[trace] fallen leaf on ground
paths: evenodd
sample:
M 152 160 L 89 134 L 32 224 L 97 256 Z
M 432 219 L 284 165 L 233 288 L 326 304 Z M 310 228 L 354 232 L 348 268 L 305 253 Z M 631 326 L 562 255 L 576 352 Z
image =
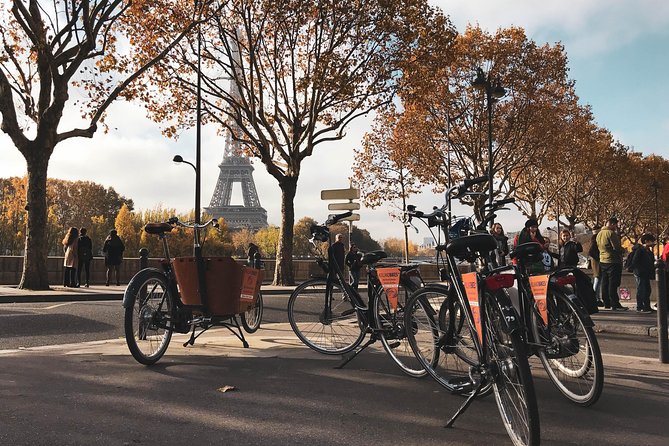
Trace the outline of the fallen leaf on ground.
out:
M 227 385 L 217 389 L 220 392 L 224 393 L 226 392 L 238 390 L 235 386 L 234 386 Z

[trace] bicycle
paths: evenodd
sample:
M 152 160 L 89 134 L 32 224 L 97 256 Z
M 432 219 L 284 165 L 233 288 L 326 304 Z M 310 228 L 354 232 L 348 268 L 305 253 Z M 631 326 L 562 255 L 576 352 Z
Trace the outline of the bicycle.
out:
M 311 226 L 312 242 L 328 243 L 328 260 L 318 257 L 317 262 L 326 276 L 312 278 L 299 285 L 290 296 L 288 303 L 288 318 L 294 332 L 305 345 L 322 354 L 345 355 L 338 369 L 344 366 L 370 345 L 379 340 L 385 350 L 402 371 L 412 377 L 423 377 L 426 373 L 416 358 L 407 341 L 403 315 L 405 303 L 409 293 L 419 288 L 423 283 L 416 265 L 385 265 L 381 267 L 375 264 L 388 256 L 384 251 L 373 251 L 363 255 L 361 263 L 368 266 L 368 300 L 366 304 L 358 291 L 350 286 L 337 262 L 332 255 L 329 226 L 352 214 L 348 212 L 332 216 L 322 225 Z M 361 345 L 368 332 L 371 336 L 366 343 Z
M 441 280 L 448 280 L 447 284 L 429 284 L 413 293 L 408 300 L 405 312 L 405 325 L 413 328 L 407 331 L 408 340 L 417 358 L 432 377 L 451 392 L 467 396 L 466 400 L 447 423 L 446 427 L 452 427 L 455 421 L 469 406 L 476 397 L 492 390 L 505 428 L 515 445 L 537 445 L 540 441 L 539 417 L 533 381 L 529 366 L 521 320 L 506 292 L 507 288 L 513 286 L 514 276 L 506 273 L 512 266 L 493 268 L 489 267 L 489 253 L 498 247 L 495 239 L 486 232 L 460 236 L 437 248 L 438 258 L 443 257 L 446 267 Z M 429 228 L 438 227 L 448 236 L 451 218 L 446 205 L 428 214 L 410 208 L 408 217 L 427 220 Z M 462 197 L 471 186 L 488 181 L 486 177 L 480 177 L 450 188 L 447 193 L 447 199 Z M 476 265 L 476 271 L 461 274 L 458 264 L 459 259 Z
M 593 329 L 594 324 L 578 297 L 578 290 L 575 286 L 574 267 L 564 267 L 547 274 L 530 276 L 527 266 L 528 262 L 539 260 L 543 254 L 542 248 L 536 243 L 523 243 L 510 252 L 511 258 L 516 260 L 515 270 L 518 283 L 518 304 L 520 316 L 528 328 L 526 342 L 532 352 L 539 358 L 551 381 L 566 398 L 580 406 L 590 406 L 598 400 L 603 390 L 604 372 L 601 352 Z
M 160 262 L 162 269 L 152 268 L 142 269 L 131 278 L 123 297 L 125 339 L 132 356 L 142 364 L 151 365 L 157 362 L 166 352 L 174 332 L 187 334 L 191 332 L 190 338 L 182 346 L 193 345 L 197 338 L 212 327 L 225 327 L 241 341 L 244 347 L 248 347 L 236 316 L 243 315 L 262 299 L 259 293 L 260 271 L 250 268 L 242 269 L 232 258 L 202 258 L 200 249 L 199 231 L 211 225 L 218 226 L 215 218 L 203 224 L 186 224 L 173 217 L 166 222 L 147 224 L 144 229 L 147 233 L 159 236 L 163 246 L 164 257 Z M 177 226 L 195 229 L 196 258 L 171 258 L 166 236 Z M 246 322 L 250 328 L 257 328 L 262 315 L 261 309 L 255 319 Z M 242 316 L 242 326 L 246 327 Z

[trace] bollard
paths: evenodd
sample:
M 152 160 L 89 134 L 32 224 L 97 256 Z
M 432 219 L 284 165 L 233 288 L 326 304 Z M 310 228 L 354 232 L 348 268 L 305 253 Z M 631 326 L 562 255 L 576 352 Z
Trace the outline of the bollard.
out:
M 669 363 L 669 344 L 667 328 L 667 293 L 665 263 L 660 259 L 658 259 L 655 264 L 656 268 L 657 298 L 657 325 L 658 333 L 659 355 L 659 359 L 661 363 Z
M 149 253 L 147 248 L 142 248 L 139 250 L 140 262 L 140 270 L 144 269 L 148 267 L 148 255 Z

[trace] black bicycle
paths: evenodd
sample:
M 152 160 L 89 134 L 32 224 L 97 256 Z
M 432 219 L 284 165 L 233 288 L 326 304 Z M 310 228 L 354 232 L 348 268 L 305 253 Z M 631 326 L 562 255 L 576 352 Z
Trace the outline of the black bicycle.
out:
M 413 353 L 407 339 L 407 329 L 404 324 L 404 311 L 406 300 L 410 293 L 422 286 L 422 280 L 416 265 L 378 265 L 379 261 L 387 257 L 384 251 L 375 251 L 364 254 L 360 263 L 368 266 L 368 302 L 364 301 L 359 292 L 350 286 L 339 266 L 332 256 L 331 241 L 328 227 L 352 214 L 348 212 L 332 216 L 322 225 L 315 225 L 311 227 L 312 243 L 328 243 L 328 261 L 320 257 L 317 261 L 325 275 L 321 277 L 314 277 L 299 285 L 290 296 L 288 304 L 288 317 L 293 331 L 304 344 L 319 353 L 335 355 L 345 355 L 342 367 L 370 345 L 379 339 L 386 351 L 403 372 L 414 377 L 425 376 L 426 372 Z M 370 337 L 366 344 L 361 344 L 368 333 Z
M 171 258 L 166 235 L 178 226 L 195 229 L 195 244 L 199 246 L 199 231 L 211 225 L 217 226 L 216 218 L 200 225 L 183 223 L 172 217 L 168 222 L 147 224 L 144 229 L 147 233 L 156 235 L 162 240 L 164 255 L 161 264 L 162 269 L 152 268 L 143 269 L 133 276 L 123 296 L 125 338 L 130 352 L 138 362 L 147 365 L 155 364 L 166 352 L 174 332 L 186 334 L 190 332 L 191 336 L 183 345 L 193 345 L 196 339 L 210 328 L 217 326 L 227 328 L 248 348 L 237 317 L 241 316 L 241 325 L 251 333 L 258 328 L 262 315 L 262 297 L 258 291 L 259 272 L 246 271 L 231 258 Z M 185 294 L 188 289 L 192 290 L 190 299 L 197 298 L 197 303 L 187 302 Z M 181 281 L 177 281 L 176 263 L 182 264 Z M 209 286 L 214 282 L 224 286 Z M 244 285 L 250 283 L 250 288 L 246 289 Z M 217 280 L 211 281 L 212 275 Z
M 520 315 L 528 329 L 526 339 L 530 352 L 537 355 L 552 382 L 567 399 L 581 406 L 590 406 L 598 400 L 603 390 L 604 370 L 601 353 L 594 330 L 594 324 L 578 297 L 579 291 L 575 284 L 577 271 L 570 267 L 560 268 L 549 273 L 531 276 L 528 271 L 527 263 L 539 261 L 543 255 L 543 249 L 536 243 L 526 243 L 518 246 L 510 253 L 510 257 L 516 261 L 515 271 L 518 282 L 518 304 Z
M 451 426 L 477 396 L 493 391 L 501 417 L 507 432 L 515 445 L 538 445 L 540 441 L 539 418 L 535 392 L 523 336 L 524 326 L 506 291 L 515 281 L 511 266 L 490 267 L 490 252 L 497 248 L 496 240 L 487 232 L 460 236 L 436 247 L 445 264 L 441 284 L 429 284 L 413 293 L 407 302 L 405 313 L 405 325 L 413 328 L 407 331 L 409 343 L 421 364 L 434 379 L 453 393 L 466 395 L 467 399 L 446 425 Z M 450 228 L 451 217 L 446 205 L 428 214 L 411 209 L 408 216 L 426 221 L 429 227 L 437 227 L 447 235 Z M 448 190 L 447 198 L 463 196 L 473 185 L 488 181 L 486 176 L 465 182 Z M 474 265 L 474 271 L 464 272 L 460 269 L 461 262 Z

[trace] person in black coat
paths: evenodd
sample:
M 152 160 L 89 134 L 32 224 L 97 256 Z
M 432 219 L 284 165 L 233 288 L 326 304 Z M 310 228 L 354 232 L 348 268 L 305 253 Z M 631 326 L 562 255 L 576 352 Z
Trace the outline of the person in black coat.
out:
M 120 286 L 120 272 L 119 267 L 122 262 L 123 257 L 124 245 L 122 241 L 117 234 L 117 230 L 111 230 L 108 237 L 105 240 L 103 247 L 103 252 L 105 256 L 106 276 L 106 286 L 109 286 L 111 271 L 115 270 L 116 285 Z
M 580 242 L 576 241 L 569 230 L 565 229 L 560 232 L 560 253 L 559 266 L 577 266 L 579 259 L 578 253 L 582 252 L 583 248 Z
M 90 279 L 90 264 L 93 257 L 92 242 L 89 236 L 87 236 L 87 229 L 82 227 L 80 230 L 80 235 L 78 245 L 78 259 L 77 280 L 77 284 L 81 287 L 81 277 L 82 269 L 85 269 L 85 274 L 86 282 L 85 287 L 89 287 Z
M 345 257 L 345 247 L 342 241 L 343 237 L 342 234 L 337 234 L 335 237 L 335 243 L 333 243 L 330 249 L 331 255 L 330 253 L 331 259 L 329 260 L 334 260 L 342 273 L 344 271 Z
M 651 234 L 643 234 L 640 239 L 640 244 L 633 248 L 634 252 L 631 259 L 631 266 L 637 285 L 636 297 L 637 303 L 637 312 L 648 313 L 653 313 L 650 304 L 651 285 L 650 282 L 652 275 L 653 277 L 655 260 L 652 248 L 655 244 L 656 238 Z
M 508 238 L 505 234 L 502 225 L 499 223 L 494 223 L 490 231 L 491 234 L 495 239 L 497 243 L 497 248 L 494 252 L 494 258 L 496 265 L 494 266 L 502 266 L 506 265 L 506 257 L 509 253 Z

